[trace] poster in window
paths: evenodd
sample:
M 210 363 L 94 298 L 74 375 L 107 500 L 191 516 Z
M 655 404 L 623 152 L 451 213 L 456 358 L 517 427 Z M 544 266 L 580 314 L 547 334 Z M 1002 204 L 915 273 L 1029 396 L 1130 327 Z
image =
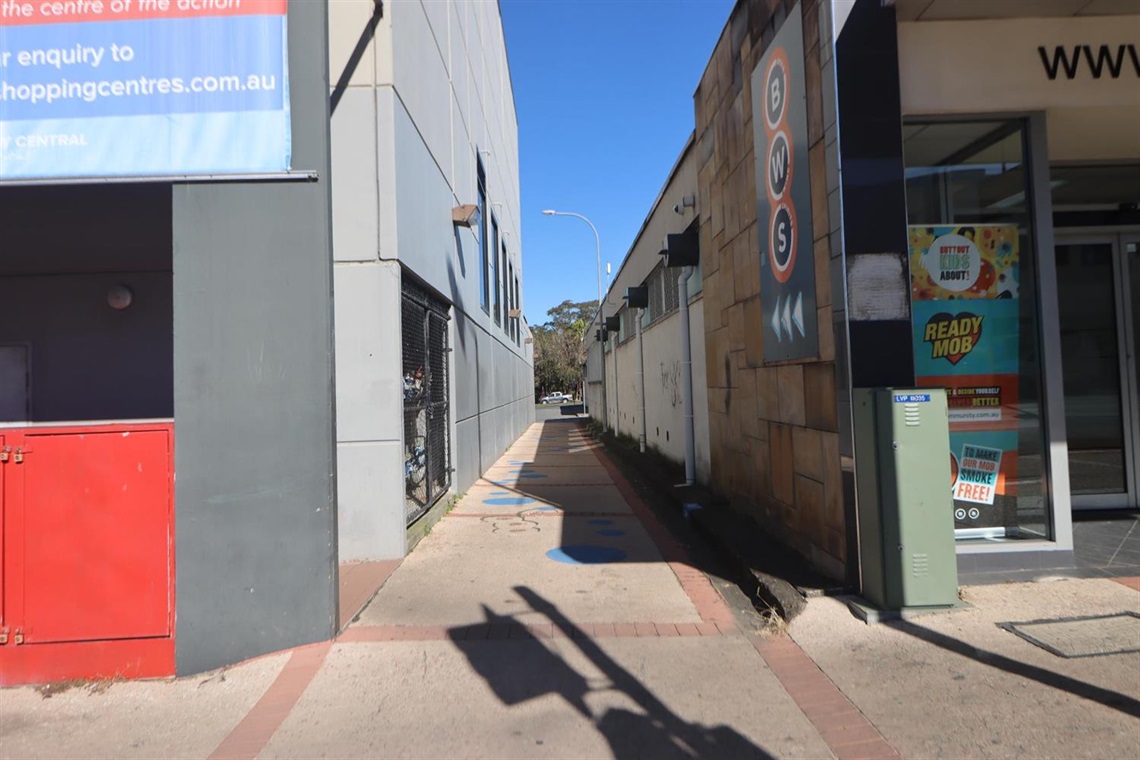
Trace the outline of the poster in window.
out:
M 913 343 L 917 386 L 947 389 L 951 443 L 951 486 L 954 496 L 955 522 L 957 529 L 1000 527 L 1006 524 L 1001 511 L 1015 499 L 1018 464 L 1019 376 L 1019 229 L 1014 225 L 913 225 L 909 229 Z

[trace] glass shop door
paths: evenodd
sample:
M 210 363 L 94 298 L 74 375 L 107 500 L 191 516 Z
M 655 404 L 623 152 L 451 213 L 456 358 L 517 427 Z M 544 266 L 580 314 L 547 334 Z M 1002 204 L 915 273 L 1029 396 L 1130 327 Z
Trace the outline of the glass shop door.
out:
M 1140 351 L 1140 233 L 1057 236 L 1056 256 L 1067 445 L 1073 509 L 1128 509 L 1140 506 L 1137 496 L 1140 434 L 1140 400 L 1138 396 L 1137 355 Z

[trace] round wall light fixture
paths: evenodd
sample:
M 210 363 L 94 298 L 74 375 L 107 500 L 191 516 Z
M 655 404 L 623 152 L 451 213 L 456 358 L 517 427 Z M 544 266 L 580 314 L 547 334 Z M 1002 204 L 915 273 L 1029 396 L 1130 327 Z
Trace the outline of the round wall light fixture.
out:
M 133 301 L 133 293 L 130 288 L 124 285 L 116 285 L 109 289 L 106 296 L 108 305 L 113 309 L 118 310 L 124 310 L 131 306 Z

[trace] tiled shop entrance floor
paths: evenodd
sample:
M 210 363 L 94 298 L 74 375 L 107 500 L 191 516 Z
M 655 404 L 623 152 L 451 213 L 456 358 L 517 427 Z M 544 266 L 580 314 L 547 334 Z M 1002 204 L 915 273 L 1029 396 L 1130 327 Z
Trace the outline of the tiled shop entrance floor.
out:
M 1140 576 L 1140 513 L 1124 511 L 1117 513 L 1102 513 L 1095 515 L 1075 515 L 1073 524 L 1074 552 L 1077 567 L 1091 577 Z

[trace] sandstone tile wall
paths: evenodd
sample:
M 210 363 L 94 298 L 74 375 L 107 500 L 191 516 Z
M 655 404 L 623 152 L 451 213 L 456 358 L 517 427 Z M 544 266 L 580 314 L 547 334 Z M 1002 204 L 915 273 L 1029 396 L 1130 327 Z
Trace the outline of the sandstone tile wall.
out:
M 828 575 L 842 579 L 847 549 L 841 478 L 829 232 L 838 225 L 830 219 L 821 86 L 819 0 L 803 0 L 805 75 L 808 92 L 809 147 L 820 354 L 818 361 L 763 365 L 762 354 L 759 249 L 751 87 L 751 74 L 788 12 L 801 0 L 739 0 L 695 93 L 701 250 L 705 292 L 706 366 L 709 389 L 709 422 L 713 488 L 730 498 L 734 507 L 755 518 L 759 528 L 774 533 Z

